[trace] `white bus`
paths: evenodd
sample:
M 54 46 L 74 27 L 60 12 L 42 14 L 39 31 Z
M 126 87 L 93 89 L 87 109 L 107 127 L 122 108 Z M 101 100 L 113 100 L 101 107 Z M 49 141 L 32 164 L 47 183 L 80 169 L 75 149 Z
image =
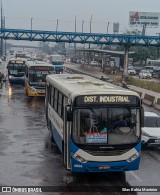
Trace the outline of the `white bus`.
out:
M 32 97 L 45 96 L 45 87 L 46 77 L 48 74 L 52 74 L 54 73 L 54 69 L 53 65 L 46 62 L 40 61 L 28 61 L 26 62 L 25 75 L 25 91 L 27 96 Z
M 68 74 L 55 74 L 53 75 L 48 75 L 46 79 L 46 97 L 45 101 L 47 125 L 49 130 L 50 141 L 55 141 L 63 155 L 65 167 L 73 172 L 112 172 L 133 170 L 137 170 L 139 166 L 141 150 L 141 126 L 143 117 L 143 110 L 141 104 L 141 100 L 138 94 L 134 92 L 94 78 L 84 75 L 74 74 L 76 75 Z

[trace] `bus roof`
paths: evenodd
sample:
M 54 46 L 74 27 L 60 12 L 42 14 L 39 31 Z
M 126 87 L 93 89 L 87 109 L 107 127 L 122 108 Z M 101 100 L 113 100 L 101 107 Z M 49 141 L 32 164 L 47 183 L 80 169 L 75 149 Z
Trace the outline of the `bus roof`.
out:
M 80 95 L 99 94 L 104 94 L 130 95 L 139 96 L 137 93 L 130 90 L 126 89 L 123 88 L 110 83 L 105 82 L 87 75 L 79 74 L 50 74 L 52 75 L 47 75 L 47 82 L 51 83 L 54 87 L 58 89 L 64 94 L 68 97 L 72 99 L 76 96 Z
M 42 61 L 27 61 L 26 65 L 29 67 L 36 66 L 48 66 L 53 67 L 53 65 L 49 63 Z
M 18 58 L 14 57 L 14 58 L 10 58 L 8 62 L 11 61 L 19 61 L 17 60 L 21 61 L 19 60 L 24 61 L 28 61 L 24 58 L 16 57 Z

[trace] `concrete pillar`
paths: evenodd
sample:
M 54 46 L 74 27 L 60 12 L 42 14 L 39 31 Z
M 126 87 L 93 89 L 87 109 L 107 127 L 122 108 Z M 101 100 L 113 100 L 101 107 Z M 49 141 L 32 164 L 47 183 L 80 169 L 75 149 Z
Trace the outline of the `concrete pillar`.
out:
M 128 75 L 128 58 L 129 50 L 129 46 L 125 46 L 125 50 L 124 61 L 123 76 L 123 80 L 125 76 L 126 78 Z

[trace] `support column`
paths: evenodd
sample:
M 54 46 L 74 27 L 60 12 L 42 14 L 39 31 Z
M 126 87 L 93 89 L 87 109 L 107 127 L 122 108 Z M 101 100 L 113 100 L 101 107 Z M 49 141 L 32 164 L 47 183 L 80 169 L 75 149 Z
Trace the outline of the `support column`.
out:
M 125 51 L 124 60 L 124 64 L 123 73 L 122 80 L 124 80 L 126 76 L 127 78 L 128 74 L 128 58 L 129 50 L 129 46 L 125 46 Z

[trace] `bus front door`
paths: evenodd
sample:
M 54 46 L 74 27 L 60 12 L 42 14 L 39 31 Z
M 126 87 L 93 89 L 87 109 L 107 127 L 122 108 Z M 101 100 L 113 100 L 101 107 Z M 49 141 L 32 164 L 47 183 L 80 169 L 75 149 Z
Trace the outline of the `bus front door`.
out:
M 70 150 L 69 143 L 71 128 L 71 123 L 72 125 L 71 121 L 68 121 L 68 115 L 67 117 L 68 110 L 71 108 L 68 106 L 65 107 L 64 123 L 64 132 L 63 130 L 64 134 L 64 151 L 63 149 L 64 153 L 63 155 L 64 159 L 64 163 L 67 169 L 71 169 L 70 160 Z

